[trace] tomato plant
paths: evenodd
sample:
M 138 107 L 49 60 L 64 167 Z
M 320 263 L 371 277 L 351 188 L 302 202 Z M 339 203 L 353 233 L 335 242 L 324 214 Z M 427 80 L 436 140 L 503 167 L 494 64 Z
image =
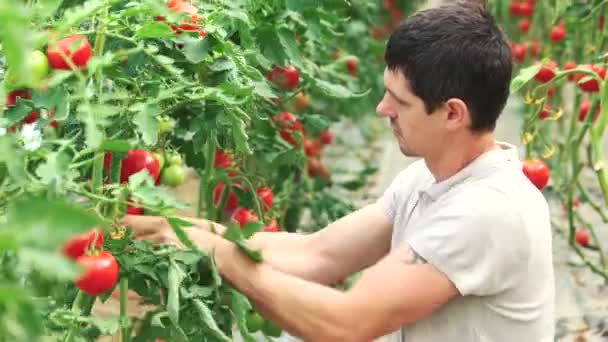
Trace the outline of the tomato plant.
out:
M 604 150 L 605 132 L 608 121 L 608 88 L 606 84 L 606 65 L 605 54 L 608 44 L 604 23 L 608 8 L 605 3 L 598 1 L 563 1 L 555 2 L 495 0 L 489 2 L 491 10 L 505 30 L 511 42 L 515 71 L 511 86 L 511 92 L 519 96 L 523 103 L 522 143 L 525 147 L 525 160 L 522 170 L 534 185 L 543 191 L 549 201 L 556 199 L 566 208 L 562 221 L 558 215 L 551 218 L 554 230 L 566 238 L 569 245 L 591 271 L 608 280 L 608 266 L 605 261 L 604 241 L 598 240 L 594 231 L 593 216 L 582 212 L 579 207 L 586 207 L 603 223 L 608 222 L 608 214 L 605 209 L 608 204 L 608 173 L 605 168 L 606 154 Z M 579 248 L 588 246 L 590 237 L 594 240 L 594 248 Z
M 13 341 L 34 341 L 41 337 L 68 342 L 121 334 L 121 340 L 201 341 L 211 339 L 230 342 L 235 326 L 247 341 L 252 339 L 245 320 L 252 309 L 248 300 L 220 279 L 211 256 L 183 240 L 184 249 L 135 241 L 119 223 L 124 214 L 164 216 L 177 232 L 191 224 L 182 214 L 218 221 L 230 227 L 226 238 L 246 247 L 247 238 L 257 231 L 314 231 L 352 210 L 349 199 L 335 195 L 337 188 L 356 191 L 358 182 L 335 180 L 322 146 L 349 139 L 333 139 L 342 133 L 331 126 L 343 120 L 357 121 L 374 113 L 376 102 L 382 92 L 382 53 L 389 33 L 422 1 L 264 2 L 251 6 L 251 1 L 210 2 L 183 0 L 106 0 L 31 2 L 8 0 L 0 2 L 0 103 L 0 210 L 2 237 L 0 275 L 8 294 L 0 299 L 0 315 L 0 337 Z M 97 317 L 94 312 L 100 302 L 111 301 L 111 292 L 117 293 L 117 317 Z M 152 307 L 136 325 L 126 301 L 143 300 Z M 186 174 L 193 175 L 190 199 L 181 199 L 172 187 L 184 183 Z M 281 333 L 277 326 L 266 320 L 259 329 L 272 337 Z M 246 250 L 251 259 L 260 261 L 259 251 Z M 100 233 L 91 241 L 91 230 Z M 305 223 L 306 211 L 312 219 Z

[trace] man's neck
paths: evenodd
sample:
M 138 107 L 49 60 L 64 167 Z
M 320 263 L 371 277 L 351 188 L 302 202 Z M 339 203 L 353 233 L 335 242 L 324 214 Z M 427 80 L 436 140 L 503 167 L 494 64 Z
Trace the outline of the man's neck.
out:
M 470 137 L 470 142 L 466 143 L 450 143 L 446 144 L 445 148 L 440 149 L 440 152 L 433 156 L 425 157 L 425 163 L 433 175 L 437 182 L 441 182 L 457 173 L 480 156 L 486 152 L 500 147 L 496 143 L 494 133 L 487 133 L 481 136 Z

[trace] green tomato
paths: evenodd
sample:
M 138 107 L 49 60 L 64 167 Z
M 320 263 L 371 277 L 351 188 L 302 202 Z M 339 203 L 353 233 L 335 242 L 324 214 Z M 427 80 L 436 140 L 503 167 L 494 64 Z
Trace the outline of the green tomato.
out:
M 36 50 L 31 54 L 29 61 L 33 77 L 35 81 L 40 81 L 47 77 L 49 73 L 49 64 L 47 56 L 43 52 Z
M 185 179 L 185 171 L 181 165 L 170 165 L 162 171 L 161 180 L 163 184 L 172 187 L 176 187 L 184 183 Z
M 167 157 L 167 161 L 168 165 L 176 165 L 181 166 L 182 164 L 182 158 L 180 154 L 175 152 L 170 154 Z
M 262 328 L 262 332 L 267 336 L 273 337 L 277 337 L 281 336 L 282 332 L 282 329 L 270 320 L 265 320 L 263 325 Z
M 159 169 L 162 170 L 165 164 L 165 160 L 164 153 L 161 149 L 161 151 L 155 152 L 153 152 L 154 157 L 156 158 L 159 163 Z
M 173 132 L 175 124 L 175 123 L 172 119 L 165 116 L 163 116 L 159 118 L 159 128 L 158 130 L 160 135 L 167 134 Z
M 248 331 L 252 333 L 253 333 L 257 332 L 261 330 L 264 324 L 264 318 L 258 313 L 254 311 L 252 311 L 247 314 L 246 322 Z

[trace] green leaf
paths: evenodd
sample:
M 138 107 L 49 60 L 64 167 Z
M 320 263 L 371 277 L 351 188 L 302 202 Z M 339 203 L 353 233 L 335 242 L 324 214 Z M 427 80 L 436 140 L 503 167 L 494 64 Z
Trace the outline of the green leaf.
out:
M 314 82 L 316 88 L 320 91 L 324 93 L 327 97 L 338 98 L 350 98 L 361 97 L 366 96 L 371 91 L 369 90 L 363 93 L 356 94 L 351 91 L 347 88 L 341 85 L 333 84 L 323 80 L 317 79 Z
M 301 57 L 300 50 L 294 38 L 294 33 L 286 29 L 280 29 L 277 33 L 280 42 L 289 58 L 293 63 L 295 65 L 301 68 L 303 62 Z
M 94 326 L 99 329 L 102 335 L 112 335 L 117 332 L 120 326 L 120 316 L 106 318 L 106 317 L 93 316 L 89 316 L 88 321 Z
M 103 224 L 99 217 L 72 204 L 58 200 L 51 200 L 47 198 L 39 197 L 24 197 L 13 201 L 9 206 L 8 211 L 8 227 L 13 231 L 24 238 L 29 246 L 42 246 L 47 248 L 47 250 L 55 250 L 70 236 Z M 40 238 L 44 235 L 44 239 Z
M 20 266 L 27 270 L 34 269 L 42 273 L 46 278 L 67 281 L 75 279 L 78 274 L 78 269 L 75 264 L 71 262 L 57 252 L 47 252 L 40 250 L 29 248 L 22 248 L 19 252 L 19 258 Z
M 541 68 L 541 64 L 537 64 L 521 69 L 519 73 L 512 81 L 510 87 L 510 92 L 515 93 L 519 91 L 522 87 L 536 75 Z
M 151 325 L 155 327 L 166 328 L 166 327 L 162 322 L 162 318 L 169 317 L 169 313 L 165 311 L 161 312 L 155 313 L 151 320 Z
M 197 250 L 198 248 L 189 238 L 186 232 L 182 228 L 186 227 L 190 227 L 194 226 L 194 224 L 176 217 L 167 217 L 167 221 L 171 226 L 179 239 L 184 245 L 191 249 Z
M 241 335 L 245 342 L 255 342 L 256 340 L 254 336 L 248 331 L 247 326 L 247 316 L 248 312 L 253 308 L 248 300 L 248 299 L 239 292 L 231 288 L 230 293 L 230 299 L 231 297 L 230 308 L 234 314 L 236 321 L 238 327 Z
M 36 174 L 40 177 L 42 181 L 49 185 L 54 187 L 56 191 L 60 192 L 63 188 L 63 178 L 69 167 L 70 163 L 70 159 L 66 152 L 62 152 L 60 153 L 50 153 L 47 157 L 46 162 L 40 164 L 36 170 Z M 75 173 L 72 178 L 76 177 Z
M 180 304 L 179 293 L 182 282 L 186 276 L 180 267 L 172 260 L 171 261 L 168 272 L 168 283 L 167 306 L 167 310 L 169 318 L 175 326 L 179 326 L 179 320 Z
M 184 46 L 182 50 L 186 58 L 190 63 L 195 64 L 201 63 L 204 59 L 208 56 L 211 49 L 211 41 L 213 40 L 207 38 L 203 39 L 198 39 L 191 37 L 185 37 L 183 41 Z
M 137 113 L 133 119 L 134 123 L 136 124 L 139 129 L 139 131 L 142 135 L 142 139 L 146 145 L 151 146 L 156 145 L 158 137 L 159 122 L 157 118 L 160 114 L 160 108 L 154 105 L 148 105 L 142 110 Z
M 132 149 L 131 145 L 128 141 L 124 140 L 109 139 L 105 139 L 102 144 L 101 143 L 100 149 L 104 151 L 119 152 L 121 152 L 125 153 Z
M 211 311 L 207 305 L 200 300 L 196 299 L 192 301 L 204 324 L 208 327 L 215 337 L 219 338 L 221 341 L 230 342 L 232 341 L 219 327 L 216 322 Z
M 6 167 L 11 179 L 20 185 L 27 184 L 29 180 L 25 173 L 25 157 L 22 151 L 18 147 L 13 136 L 0 136 L 0 162 L 5 162 Z
M 243 229 L 243 234 L 246 239 L 250 238 L 252 235 L 262 230 L 264 226 L 261 222 L 248 222 Z
M 234 241 L 234 243 L 238 246 L 240 250 L 252 260 L 259 263 L 263 261 L 263 257 L 261 251 L 259 250 L 255 250 L 248 246 L 247 242 L 243 240 Z
M 136 33 L 136 37 L 143 38 L 171 38 L 175 37 L 175 32 L 165 23 L 161 23 L 155 22 L 153 23 L 148 23 L 143 26 L 139 29 L 138 29 Z
M 47 18 L 53 15 L 58 8 L 62 4 L 63 0 L 42 0 L 35 3 L 36 16 L 40 18 Z
M 247 154 L 251 154 L 253 153 L 250 148 L 248 142 L 249 138 L 246 131 L 246 126 L 243 120 L 240 119 L 234 115 L 231 115 L 230 118 L 232 122 L 232 133 L 235 145 L 236 145 L 236 150 L 241 153 Z M 242 112 L 241 115 L 247 115 L 239 108 L 235 108 L 235 112 Z

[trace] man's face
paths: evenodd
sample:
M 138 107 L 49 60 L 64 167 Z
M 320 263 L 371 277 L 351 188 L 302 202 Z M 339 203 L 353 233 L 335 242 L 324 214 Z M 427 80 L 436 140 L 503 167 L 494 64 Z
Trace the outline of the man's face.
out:
M 379 116 L 389 117 L 391 127 L 399 145 L 401 151 L 405 156 L 412 157 L 425 157 L 440 147 L 445 133 L 441 119 L 441 115 L 435 115 L 427 113 L 422 99 L 418 97 L 411 92 L 409 83 L 400 70 L 391 71 L 387 68 L 384 73 L 385 94 L 376 109 Z

